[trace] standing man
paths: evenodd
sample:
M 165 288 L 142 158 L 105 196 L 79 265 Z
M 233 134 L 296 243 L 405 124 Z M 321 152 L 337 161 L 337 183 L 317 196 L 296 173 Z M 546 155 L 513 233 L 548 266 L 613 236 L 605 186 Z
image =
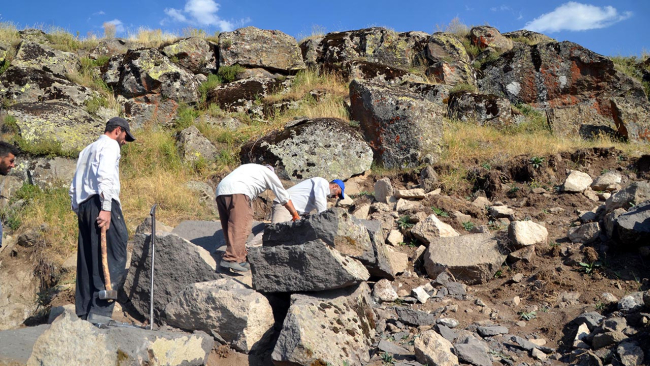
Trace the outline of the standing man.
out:
M 315 209 L 319 214 L 327 209 L 327 197 L 334 197 L 343 198 L 345 186 L 341 180 L 334 180 L 330 182 L 323 178 L 315 177 L 301 182 L 286 190 L 291 196 L 295 208 L 301 217 Z M 291 214 L 275 199 L 272 211 L 272 223 L 286 222 L 291 219 Z
M 100 241 L 102 228 L 106 228 L 107 254 L 111 282 L 117 283 L 124 274 L 128 235 L 119 200 L 120 189 L 119 172 L 120 149 L 123 144 L 136 140 L 130 132 L 129 123 L 124 118 L 114 117 L 107 122 L 104 134 L 80 153 L 75 174 L 69 191 L 73 211 L 77 212 L 79 228 L 75 304 L 77 316 L 96 324 L 105 324 L 110 322 L 114 305 L 113 301 L 99 299 L 99 292 L 105 289 L 101 259 Z
M 294 221 L 300 218 L 288 194 L 271 166 L 255 164 L 245 164 L 238 167 L 221 181 L 216 190 L 216 199 L 221 223 L 227 247 L 219 266 L 241 272 L 246 272 L 251 269 L 246 261 L 247 252 L 246 245 L 246 240 L 251 232 L 253 219 L 252 200 L 267 189 L 271 190 L 277 198 L 278 202 L 286 208 L 292 216 Z
M 0 141 L 0 175 L 5 176 L 9 173 L 11 169 L 15 167 L 15 159 L 20 153 L 19 149 L 15 146 L 4 141 Z M 2 247 L 2 240 L 3 232 L 2 223 L 0 219 L 0 247 Z

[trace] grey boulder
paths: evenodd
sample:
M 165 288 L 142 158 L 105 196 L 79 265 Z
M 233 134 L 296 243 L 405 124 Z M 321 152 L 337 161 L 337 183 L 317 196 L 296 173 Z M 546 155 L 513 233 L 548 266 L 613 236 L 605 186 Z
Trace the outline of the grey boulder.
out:
M 188 331 L 200 330 L 210 334 L 216 334 L 236 350 L 246 353 L 266 345 L 272 332 L 274 322 L 273 311 L 267 299 L 262 295 L 231 278 L 223 278 L 217 280 L 196 283 L 189 285 L 165 307 L 165 317 L 167 324 Z
M 156 236 L 154 282 L 154 317 L 160 321 L 163 312 L 168 303 L 188 285 L 199 282 L 215 280 L 221 277 L 216 271 L 216 263 L 208 251 L 172 233 L 158 233 Z M 151 276 L 151 235 L 135 235 L 134 246 L 130 267 L 126 277 L 123 290 L 137 311 L 147 319 L 149 315 Z
M 425 255 L 425 268 L 429 276 L 434 277 L 446 270 L 450 271 L 457 280 L 470 284 L 476 284 L 483 283 L 491 279 L 500 268 L 507 256 L 504 252 L 503 245 L 491 234 L 470 234 L 456 237 L 438 238 L 429 245 L 428 251 Z
M 291 298 L 291 306 L 283 324 L 281 332 L 272 354 L 273 364 L 298 364 L 303 365 L 328 364 L 338 364 L 345 361 L 349 365 L 361 365 L 370 361 L 369 352 L 375 333 L 375 326 L 376 318 L 371 305 L 370 291 L 367 284 L 363 283 L 358 286 L 335 291 L 322 292 L 312 296 L 304 294 L 294 294 Z
M 248 259 L 251 265 L 253 289 L 263 292 L 280 292 L 321 291 L 352 286 L 368 279 L 370 275 L 368 271 L 361 262 L 343 255 L 320 239 L 316 239 L 303 244 L 295 245 L 264 246 L 250 249 L 248 255 Z
M 336 179 L 346 180 L 352 176 L 360 174 L 370 169 L 373 157 L 372 151 L 361 135 L 342 120 L 334 118 L 318 118 L 314 119 L 303 119 L 290 122 L 283 130 L 276 131 L 244 145 L 241 150 L 240 157 L 242 162 L 274 164 L 277 173 L 281 178 L 298 181 L 314 177 L 325 177 L 329 180 Z

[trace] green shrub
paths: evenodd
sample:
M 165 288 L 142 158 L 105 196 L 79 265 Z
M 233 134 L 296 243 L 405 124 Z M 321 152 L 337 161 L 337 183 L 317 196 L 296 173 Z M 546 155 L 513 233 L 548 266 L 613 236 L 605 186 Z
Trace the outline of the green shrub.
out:
M 174 126 L 175 130 L 179 131 L 189 127 L 194 124 L 194 120 L 199 117 L 199 113 L 195 109 L 183 104 L 178 107 L 176 118 L 174 122 Z
M 52 47 L 59 50 L 69 52 L 73 52 L 81 49 L 83 44 L 71 34 L 66 31 L 62 28 L 55 27 L 46 32 L 46 38 L 52 43 Z
M 227 83 L 231 82 L 235 80 L 237 74 L 242 72 L 246 70 L 245 68 L 237 64 L 230 66 L 224 66 L 220 67 L 217 73 L 223 82 Z
M 211 74 L 210 74 L 205 82 L 202 83 L 199 88 L 200 94 L 200 99 L 201 103 L 205 103 L 207 100 L 207 95 L 210 90 L 214 89 L 214 88 L 222 83 L 222 79 L 219 75 Z
M 101 96 L 97 96 L 87 100 L 84 102 L 87 112 L 91 114 L 96 114 L 100 107 L 102 107 L 107 108 L 109 105 L 108 101 L 105 97 Z
M 410 222 L 410 216 L 406 215 L 401 217 L 400 217 L 397 222 L 399 228 L 402 229 L 408 229 L 414 226 L 414 224 Z
M 449 217 L 449 214 L 443 210 L 436 207 L 432 207 L 433 212 L 438 216 L 443 217 Z
M 16 118 L 10 115 L 6 115 L 3 122 L 4 123 L 4 127 L 7 132 L 10 132 L 15 134 L 19 133 L 19 127 L 18 127 Z
M 450 95 L 451 93 L 460 92 L 467 92 L 474 93 L 476 90 L 475 86 L 472 85 L 467 83 L 459 83 L 461 84 L 456 84 L 450 91 Z

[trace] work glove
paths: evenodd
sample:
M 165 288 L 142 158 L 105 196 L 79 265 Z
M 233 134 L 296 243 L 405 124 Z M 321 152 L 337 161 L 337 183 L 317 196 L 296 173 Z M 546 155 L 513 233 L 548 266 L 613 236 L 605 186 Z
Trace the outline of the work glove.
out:
M 292 216 L 292 221 L 295 222 L 295 221 L 300 220 L 300 215 L 296 212 L 297 213 L 293 213 Z

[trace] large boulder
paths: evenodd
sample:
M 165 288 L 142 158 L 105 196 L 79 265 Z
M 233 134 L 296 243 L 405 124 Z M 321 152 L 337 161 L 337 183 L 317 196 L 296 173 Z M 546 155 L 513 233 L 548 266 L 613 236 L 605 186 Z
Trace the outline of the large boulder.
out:
M 421 333 L 415 340 L 414 346 L 416 359 L 422 364 L 441 366 L 452 366 L 459 365 L 458 357 L 454 353 L 454 348 L 452 343 L 433 330 L 428 330 Z
M 154 317 L 159 321 L 166 305 L 187 286 L 194 283 L 215 280 L 222 277 L 216 273 L 216 263 L 208 251 L 172 233 L 160 233 L 156 235 L 154 280 Z M 149 318 L 151 275 L 151 235 L 140 234 L 134 238 L 131 264 L 124 285 L 123 290 L 136 310 L 145 317 Z
M 41 189 L 45 189 L 59 187 L 64 187 L 68 188 L 75 174 L 77 161 L 73 159 L 61 157 L 54 157 L 52 158 L 42 157 L 26 160 L 26 164 L 16 167 L 15 173 L 24 173 L 23 181 L 29 181 L 30 177 L 33 184 L 38 185 Z
M 387 88 L 376 84 L 364 83 L 354 80 L 350 85 L 351 111 L 350 118 L 360 122 L 361 131 L 373 150 L 375 159 L 388 168 L 398 167 L 402 168 L 417 166 L 424 160 L 425 155 L 430 154 L 433 160 L 441 154 L 442 126 L 442 118 L 444 113 L 441 106 L 428 101 L 406 89 L 396 88 Z
M 505 98 L 501 98 L 495 95 L 489 95 L 465 92 L 457 92 L 451 94 L 449 97 L 447 114 L 449 118 L 478 123 L 480 125 L 490 125 L 500 127 L 511 125 L 514 122 L 510 102 Z
M 635 206 L 626 213 L 619 216 L 618 217 L 615 222 L 615 229 L 618 236 L 618 240 L 622 245 L 635 247 L 648 245 L 650 242 L 650 200 Z
M 377 220 L 359 220 L 367 229 L 372 243 L 373 243 L 376 260 L 374 264 L 365 264 L 372 277 L 386 278 L 393 281 L 398 273 L 404 272 L 408 265 L 408 255 L 402 252 L 394 251 L 386 244 L 386 236 L 384 233 L 381 222 Z
M 336 207 L 318 214 L 311 215 L 305 219 L 295 222 L 278 223 L 267 226 L 264 231 L 263 240 L 263 246 L 294 245 L 298 245 L 319 239 L 335 249 L 342 254 L 356 259 L 367 265 L 376 264 L 375 251 L 367 229 L 361 222 L 344 209 Z
M 470 64 L 470 58 L 466 51 L 465 47 L 456 35 L 450 33 L 436 32 L 429 37 L 424 51 L 424 55 L 428 66 L 427 70 L 427 74 L 431 77 L 435 78 L 438 82 L 449 85 L 463 84 L 476 85 L 476 80 L 475 73 Z
M 375 27 L 351 31 L 328 33 L 321 41 L 318 47 L 316 61 L 320 64 L 333 64 L 342 63 L 346 61 L 363 60 L 397 68 L 408 69 L 419 64 L 423 48 L 428 36 L 425 32 L 409 32 L 399 33 L 383 28 Z
M 403 81 L 399 86 L 421 96 L 426 100 L 438 104 L 445 106 L 448 102 L 448 101 L 452 87 L 448 85 L 442 84 L 434 84 L 413 82 L 407 81 Z
M 56 100 L 68 102 L 76 106 L 83 106 L 85 101 L 99 96 L 97 93 L 88 88 L 69 81 L 63 77 L 44 70 L 11 66 L 0 77 L 0 99 L 4 98 L 15 103 L 26 103 L 38 101 Z
M 430 277 L 434 278 L 443 271 L 447 270 L 453 274 L 457 280 L 470 284 L 476 284 L 483 283 L 491 279 L 500 268 L 507 256 L 504 252 L 504 247 L 493 234 L 487 233 L 483 234 L 471 234 L 455 237 L 439 238 L 430 244 L 424 260 L 425 269 Z
M 181 157 L 185 162 L 195 162 L 202 159 L 208 162 L 214 160 L 218 153 L 216 147 L 204 136 L 200 132 L 196 126 L 191 126 L 179 132 L 177 143 Z
M 37 303 L 37 294 L 39 290 L 39 281 L 34 274 L 34 270 L 18 263 L 15 258 L 3 255 L 2 265 L 0 268 L 0 278 L 4 279 L 0 284 L 0 330 L 10 329 L 20 327 L 24 321 L 35 314 L 38 308 Z M 4 242 L 5 247 L 11 245 L 6 238 Z M 12 248 L 2 248 L 6 250 Z
M 69 103 L 57 101 L 49 101 L 45 102 L 19 103 L 10 107 L 8 114 L 16 118 L 16 123 L 19 129 L 19 135 L 28 144 L 49 146 L 54 151 L 57 145 L 62 152 L 76 153 L 95 140 L 103 133 L 106 121 L 91 115 L 84 109 Z
M 302 54 L 295 39 L 281 31 L 273 30 L 264 30 L 254 27 L 244 27 L 231 32 L 222 32 L 219 36 L 219 67 L 230 66 L 236 64 L 247 67 L 261 67 L 275 71 L 288 72 L 296 72 L 306 68 L 302 58 Z
M 508 51 L 513 48 L 513 43 L 511 39 L 502 35 L 496 28 L 489 26 L 478 26 L 471 28 L 469 36 L 473 45 L 479 47 L 479 49 L 492 48 L 498 52 L 503 52 Z
M 52 73 L 64 78 L 67 74 L 76 72 L 81 66 L 79 59 L 74 53 L 61 51 L 52 48 L 46 45 L 23 40 L 18 47 L 15 58 L 11 61 L 13 67 L 37 69 Z
M 404 82 L 427 83 L 426 77 L 422 75 L 418 75 L 402 69 L 382 64 L 360 60 L 343 62 L 339 68 L 334 65 L 329 65 L 328 69 L 340 71 L 343 76 L 348 80 L 357 79 L 365 80 L 377 83 L 391 85 L 398 85 Z
M 129 121 L 131 128 L 142 128 L 147 124 L 167 126 L 171 125 L 176 117 L 179 106 L 179 103 L 175 100 L 166 98 L 158 94 L 149 94 L 132 98 L 125 101 L 123 105 L 124 111 L 124 117 Z
M 259 98 L 263 98 L 273 93 L 288 89 L 293 79 L 288 78 L 284 80 L 281 78 L 249 78 L 217 86 L 213 89 L 208 91 L 207 96 L 207 102 L 219 105 L 221 109 L 228 111 L 237 112 L 255 113 L 262 116 L 264 112 L 255 110 L 255 108 L 263 109 L 263 106 L 256 106 L 255 101 Z
M 607 199 L 606 204 L 606 211 L 611 212 L 618 208 L 628 209 L 635 204 L 641 203 L 647 200 L 650 200 L 650 182 L 644 181 L 637 182 L 634 182 L 624 189 L 614 194 Z
M 589 134 L 589 131 L 607 128 L 615 130 L 621 136 L 630 140 L 644 141 L 650 138 L 650 105 L 640 84 L 616 70 L 611 60 L 586 49 L 574 43 L 566 42 L 545 42 L 533 45 L 518 43 L 509 51 L 504 53 L 495 61 L 483 65 L 483 77 L 478 84 L 482 92 L 506 96 L 513 104 L 524 103 L 550 111 L 549 118 L 554 130 Z M 574 108 L 574 112 L 560 110 L 563 108 Z M 597 114 L 604 118 L 594 118 Z
M 99 40 L 98 44 L 89 52 L 89 57 L 93 59 L 98 59 L 104 57 L 111 57 L 116 55 L 120 55 L 126 53 L 130 49 L 134 49 L 142 47 L 142 45 L 134 41 L 126 39 L 112 38 L 105 38 L 100 40 Z
M 412 235 L 419 240 L 428 245 L 437 241 L 437 238 L 446 237 L 456 237 L 460 235 L 453 227 L 439 220 L 435 214 L 431 214 L 425 219 L 417 223 L 411 230 Z
M 526 43 L 531 45 L 544 42 L 556 42 L 558 41 L 543 34 L 532 31 L 526 30 L 519 30 L 511 32 L 503 33 L 502 36 L 509 38 L 514 42 Z
M 608 136 L 615 139 L 620 138 L 619 134 L 615 129 L 615 125 L 612 121 L 611 116 L 600 114 L 599 108 L 593 108 L 593 103 L 586 102 L 580 104 L 554 107 L 546 110 L 546 116 L 549 127 L 555 135 L 562 136 L 579 136 L 585 139 L 591 139 L 599 137 L 601 135 Z
M 118 93 L 128 98 L 143 96 L 147 94 L 159 94 L 165 98 L 172 99 L 178 102 L 191 103 L 199 101 L 199 83 L 192 73 L 170 61 L 166 56 L 156 49 L 139 49 L 137 50 L 128 50 L 126 54 L 112 58 L 104 69 L 104 81 L 110 86 L 114 87 Z
M 531 221 L 514 221 L 509 225 L 508 234 L 510 239 L 515 246 L 519 248 L 532 245 L 541 244 L 546 244 L 548 237 L 548 230 L 543 226 Z
M 223 278 L 218 280 L 196 283 L 189 285 L 165 307 L 165 319 L 167 324 L 188 331 L 200 330 L 210 334 L 216 334 L 236 350 L 247 353 L 266 345 L 272 332 L 274 323 L 273 311 L 267 299 L 259 293 L 231 278 Z
M 320 239 L 316 239 L 299 245 L 289 245 L 267 246 L 251 248 L 248 254 L 248 260 L 251 265 L 253 288 L 262 292 L 283 292 L 320 291 L 348 287 L 369 279 L 369 273 L 362 263 L 352 258 L 343 255 Z
M 162 48 L 162 53 L 174 61 L 179 65 L 189 70 L 195 74 L 205 74 L 216 73 L 217 67 L 217 60 L 215 54 L 215 45 L 199 37 L 189 37 L 175 42 Z
M 275 165 L 276 173 L 282 178 L 294 181 L 300 181 L 314 177 L 325 177 L 329 180 L 334 179 L 347 179 L 354 175 L 361 174 L 370 168 L 372 161 L 372 151 L 357 131 L 350 127 L 348 123 L 339 119 L 331 118 L 319 118 L 298 120 L 287 124 L 283 130 L 273 132 L 259 139 L 246 143 L 241 149 L 240 158 L 243 163 L 265 163 Z
M 372 307 L 372 302 L 367 284 L 363 283 L 358 286 L 347 289 L 319 293 L 315 295 L 295 294 L 291 296 L 291 306 L 283 324 L 282 330 L 272 353 L 272 358 L 275 364 L 323 365 L 344 363 L 348 365 L 359 365 L 366 364 L 369 360 L 369 353 L 375 334 L 375 324 L 376 320 Z
M 187 366 L 194 365 L 204 365 L 213 346 L 214 342 L 210 336 L 201 332 L 190 334 L 180 332 L 158 331 L 153 331 L 134 328 L 118 328 L 100 329 L 70 313 L 65 312 L 34 343 L 32 353 L 28 360 L 26 365 L 50 365 L 54 366 L 77 365 L 84 365 L 111 366 L 121 364 L 128 365 L 151 364 Z

